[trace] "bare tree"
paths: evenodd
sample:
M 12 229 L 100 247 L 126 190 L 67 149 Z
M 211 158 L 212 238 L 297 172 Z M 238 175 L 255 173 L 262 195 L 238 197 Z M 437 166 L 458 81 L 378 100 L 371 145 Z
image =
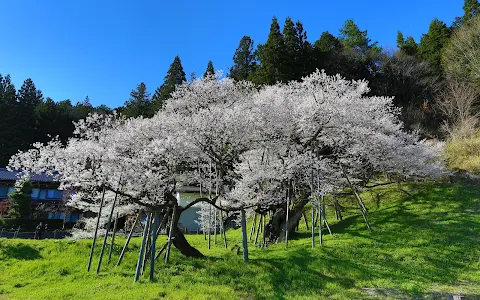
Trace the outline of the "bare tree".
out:
M 442 128 L 453 138 L 460 138 L 475 135 L 479 121 L 480 114 L 478 109 L 480 101 L 480 89 L 474 86 L 468 82 L 458 78 L 450 78 L 446 83 L 442 92 L 441 92 L 437 101 L 437 107 L 444 115 L 447 119 Z
M 480 16 L 476 16 L 470 20 L 467 24 L 457 29 L 454 33 L 447 47 L 445 47 L 443 54 L 443 65 L 449 77 L 461 78 L 477 86 L 480 86 Z

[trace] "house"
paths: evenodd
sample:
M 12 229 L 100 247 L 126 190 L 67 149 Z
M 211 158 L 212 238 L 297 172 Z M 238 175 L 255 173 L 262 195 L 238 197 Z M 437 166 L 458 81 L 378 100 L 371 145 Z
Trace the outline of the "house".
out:
M 81 217 L 81 213 L 77 211 L 70 212 L 65 215 L 65 209 L 63 197 L 63 191 L 58 189 L 59 183 L 52 177 L 45 174 L 31 174 L 30 179 L 33 188 L 31 196 L 32 200 L 32 206 L 37 209 L 37 218 L 42 219 L 65 219 L 65 223 L 74 223 Z M 13 192 L 15 183 L 20 173 L 19 171 L 10 171 L 4 168 L 0 168 L 0 215 L 4 217 L 8 217 L 9 201 L 8 195 Z

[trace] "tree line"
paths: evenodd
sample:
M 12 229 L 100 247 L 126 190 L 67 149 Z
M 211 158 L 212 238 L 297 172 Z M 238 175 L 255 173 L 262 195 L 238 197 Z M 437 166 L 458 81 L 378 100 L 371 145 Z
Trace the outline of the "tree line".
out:
M 256 45 L 249 36 L 242 37 L 233 57 L 233 65 L 226 76 L 238 81 L 247 80 L 258 86 L 298 80 L 318 69 L 323 69 L 328 74 L 339 74 L 347 79 L 365 79 L 369 81 L 370 90 L 369 95 L 394 96 L 394 104 L 402 109 L 401 118 L 407 130 L 419 130 L 424 137 L 437 137 L 443 134 L 444 119 L 454 124 L 456 118 L 452 109 L 445 105 L 445 95 L 451 87 L 452 79 L 457 79 L 470 62 L 456 63 L 454 55 L 459 52 L 451 44 L 452 36 L 469 30 L 469 23 L 480 14 L 480 3 L 476 0 L 465 0 L 463 5 L 464 15 L 456 18 L 450 26 L 438 19 L 432 20 L 428 30 L 417 43 L 412 36 L 405 36 L 399 31 L 397 35 L 397 51 L 385 50 L 369 38 L 367 30 L 361 30 L 353 20 L 347 20 L 336 36 L 327 31 L 322 33 L 318 40 L 311 43 L 301 22 L 286 17 L 282 31 L 277 17 L 273 17 L 267 41 Z M 90 113 L 111 113 L 112 109 L 104 105 L 93 107 L 88 98 L 74 105 L 68 100 L 56 102 L 49 98 L 44 98 L 31 79 L 26 80 L 17 92 L 8 75 L 4 77 L 0 75 L 0 166 L 5 166 L 10 156 L 20 150 L 27 150 L 34 141 L 45 142 L 57 134 L 62 142 L 73 135 L 74 126 L 72 122 L 83 119 Z M 152 94 L 142 81 L 131 91 L 129 100 L 115 110 L 127 117 L 150 117 L 163 108 L 166 101 L 177 86 L 187 80 L 180 58 L 176 55 L 162 83 Z M 209 61 L 203 77 L 215 72 L 213 62 Z M 475 86 L 479 79 L 473 77 L 474 84 L 468 84 Z M 463 45 L 461 41 L 456 44 L 457 48 Z M 193 72 L 189 80 L 196 79 Z

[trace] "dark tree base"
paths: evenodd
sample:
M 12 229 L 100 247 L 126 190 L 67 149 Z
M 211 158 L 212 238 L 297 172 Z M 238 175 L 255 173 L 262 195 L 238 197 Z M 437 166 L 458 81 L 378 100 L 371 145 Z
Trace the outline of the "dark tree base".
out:
M 271 241 L 279 242 L 285 240 L 286 207 L 276 208 L 272 218 L 266 226 L 265 230 L 268 238 Z M 289 213 L 289 218 L 288 227 L 289 235 L 294 232 L 303 215 L 305 205 L 309 202 L 307 199 L 298 202 L 295 206 Z
M 186 257 L 203 258 L 204 256 L 201 252 L 194 247 L 189 244 L 181 230 L 180 230 L 177 226 L 174 231 L 173 245 Z

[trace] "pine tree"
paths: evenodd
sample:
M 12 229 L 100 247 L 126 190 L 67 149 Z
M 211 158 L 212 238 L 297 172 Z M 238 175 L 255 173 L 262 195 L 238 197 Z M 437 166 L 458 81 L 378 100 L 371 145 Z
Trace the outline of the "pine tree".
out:
M 430 24 L 429 29 L 427 33 L 422 35 L 418 50 L 420 57 L 424 60 L 428 62 L 439 72 L 442 70 L 441 65 L 441 52 L 443 48 L 447 43 L 449 39 L 451 34 L 450 30 L 445 23 L 435 18 Z
M 85 119 L 89 114 L 94 112 L 94 109 L 90 101 L 88 94 L 83 101 L 79 102 L 77 102 L 75 106 L 72 109 L 72 116 L 74 120 L 76 120 Z
M 284 24 L 283 33 L 283 37 L 285 49 L 285 54 L 283 64 L 284 69 L 281 71 L 284 75 L 283 80 L 288 81 L 302 78 L 301 77 L 301 71 L 300 67 L 297 62 L 299 60 L 300 52 L 300 43 L 296 28 L 294 23 L 291 18 L 287 17 Z
M 240 41 L 238 48 L 237 48 L 233 57 L 234 65 L 230 69 L 229 73 L 229 77 L 237 81 L 246 80 L 253 75 L 256 67 L 255 54 L 254 56 L 253 47 L 254 43 L 252 39 L 248 36 L 244 36 Z
M 153 111 L 151 107 L 150 93 L 147 90 L 145 83 L 141 82 L 141 83 L 137 85 L 136 89 L 132 90 L 130 94 L 130 98 L 125 102 L 125 109 L 122 113 L 127 117 L 139 117 L 137 116 L 149 117 L 153 116 Z
M 38 105 L 35 110 L 35 119 L 36 117 L 38 127 L 35 135 L 39 142 L 47 142 L 53 137 L 60 134 L 59 131 L 63 124 L 59 124 L 58 112 L 56 103 L 49 97 L 47 97 L 46 100 Z
M 15 114 L 18 130 L 18 136 L 14 139 L 19 139 L 17 146 L 17 150 L 27 150 L 37 139 L 36 132 L 37 126 L 34 113 L 37 106 L 43 102 L 43 96 L 41 91 L 36 89 L 35 85 L 32 80 L 29 78 L 24 81 L 21 87 L 17 92 L 17 99 L 18 103 L 16 106 Z
M 285 54 L 286 54 L 283 36 L 280 31 L 280 27 L 276 17 L 273 17 L 268 38 L 266 43 L 258 46 L 256 51 L 256 55 L 261 65 L 259 67 L 252 78 L 252 82 L 259 84 L 274 84 L 285 79 L 284 70 Z
M 344 59 L 343 56 L 343 45 L 340 40 L 331 34 L 327 31 L 323 32 L 319 40 L 315 41 L 314 46 L 314 59 L 313 61 L 316 68 L 320 69 L 324 69 L 327 74 L 343 74 L 342 68 Z
M 377 46 L 377 42 L 372 42 L 368 37 L 367 31 L 361 31 L 357 25 L 355 24 L 353 20 L 347 20 L 344 25 L 340 30 L 340 39 L 344 47 L 345 60 L 345 64 L 349 68 L 344 70 L 344 76 L 351 79 L 366 79 L 370 81 L 375 77 L 380 59 L 381 48 Z
M 480 2 L 477 0 L 464 0 L 463 11 L 464 11 L 463 22 L 465 22 L 469 21 L 472 17 L 480 15 Z
M 205 72 L 203 76 L 204 78 L 208 76 L 212 76 L 215 75 L 215 71 L 214 69 L 213 62 L 211 61 L 209 61 Z
M 407 39 L 404 39 L 404 37 L 400 30 L 399 32 L 398 30 L 397 37 L 397 48 L 404 54 L 412 56 L 416 55 L 418 52 L 418 46 L 413 37 L 408 35 Z
M 14 84 L 12 83 L 9 75 L 3 77 L 0 73 L 0 167 L 5 167 L 8 163 L 10 156 L 16 153 L 18 149 L 17 145 L 20 141 L 20 128 L 17 124 L 16 112 L 18 108 L 17 97 L 17 93 Z
M 170 98 L 170 94 L 175 90 L 176 86 L 186 82 L 186 74 L 181 63 L 179 56 L 176 56 L 169 69 L 164 79 L 164 83 L 158 88 L 156 90 L 152 98 L 153 110 L 155 112 L 163 108 L 167 99 Z
M 297 21 L 296 24 L 297 37 L 299 45 L 299 54 L 297 58 L 297 63 L 299 66 L 300 77 L 296 79 L 301 79 L 301 77 L 309 75 L 315 71 L 315 66 L 311 63 L 314 59 L 314 53 L 313 49 L 314 49 L 313 45 L 309 42 L 307 38 L 307 34 L 303 27 L 303 24 L 299 21 Z

